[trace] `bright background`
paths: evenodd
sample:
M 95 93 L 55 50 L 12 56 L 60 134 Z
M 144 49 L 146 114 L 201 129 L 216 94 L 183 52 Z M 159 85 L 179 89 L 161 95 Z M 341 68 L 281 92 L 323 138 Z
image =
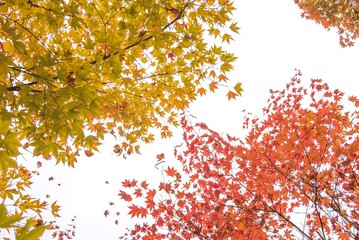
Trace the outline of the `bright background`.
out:
M 243 83 L 244 92 L 242 97 L 228 102 L 225 89 L 198 99 L 191 106 L 189 111 L 197 117 L 197 121 L 204 122 L 213 130 L 241 137 L 241 127 L 244 115 L 242 109 L 260 115 L 269 95 L 269 89 L 282 89 L 295 73 L 295 67 L 303 72 L 302 80 L 307 87 L 311 78 L 321 78 L 333 88 L 338 88 L 349 95 L 358 95 L 359 43 L 354 47 L 342 49 L 339 44 L 339 38 L 334 30 L 328 31 L 313 22 L 301 18 L 299 10 L 291 0 L 272 1 L 262 0 L 249 1 L 236 1 L 237 10 L 234 17 L 241 28 L 239 36 L 235 36 L 235 41 L 231 44 L 230 48 L 238 57 L 231 79 L 233 85 L 238 81 Z M 131 224 L 131 219 L 126 216 L 127 211 L 125 205 L 121 206 L 117 194 L 123 180 L 128 178 L 145 179 L 155 184 L 160 180 L 161 174 L 154 166 L 156 162 L 156 154 L 165 153 L 167 162 L 171 162 L 173 158 L 173 147 L 182 142 L 180 129 L 176 129 L 172 139 L 159 140 L 142 148 L 142 155 L 130 156 L 125 159 L 112 153 L 113 139 L 109 137 L 101 149 L 101 153 L 95 155 L 90 158 L 81 157 L 75 169 L 59 166 L 54 167 L 54 161 L 45 162 L 40 169 L 41 175 L 35 178 L 32 190 L 42 197 L 47 194 L 51 195 L 50 200 L 57 200 L 62 207 L 60 214 L 64 217 L 57 222 L 67 224 L 72 216 L 76 215 L 76 239 L 110 240 L 115 239 Z M 121 211 L 119 226 L 114 224 L 116 211 Z M 36 160 L 28 158 L 28 164 L 36 167 Z M 107 208 L 110 212 L 110 216 L 105 218 L 103 213 Z M 112 207 L 108 206 L 110 201 L 116 204 Z M 54 181 L 47 181 L 50 176 L 54 177 Z M 42 239 L 51 239 L 47 236 Z

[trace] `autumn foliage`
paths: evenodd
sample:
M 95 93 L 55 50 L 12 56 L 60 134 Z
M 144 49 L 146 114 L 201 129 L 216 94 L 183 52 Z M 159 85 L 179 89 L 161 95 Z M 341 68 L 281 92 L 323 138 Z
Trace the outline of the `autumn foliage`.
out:
M 44 1 L 0 1 L 0 203 L 0 231 L 13 231 L 13 236 L 20 234 L 18 239 L 29 234 L 41 235 L 45 228 L 51 228 L 46 220 L 40 227 L 36 222 L 36 218 L 42 219 L 41 212 L 49 210 L 55 218 L 59 214 L 52 209 L 50 203 L 27 194 L 32 171 L 20 165 L 19 155 L 51 160 L 74 167 L 80 154 L 90 157 L 96 152 L 107 134 L 113 135 L 117 141 L 113 151 L 117 154 L 139 153 L 140 144 L 153 142 L 156 135 L 166 138 L 172 136 L 170 126 L 178 126 L 179 115 L 197 96 L 216 89 L 219 84 L 226 85 L 228 72 L 233 68 L 232 64 L 236 57 L 222 48 L 222 44 L 232 42 L 232 33 L 237 33 L 239 29 L 232 20 L 233 2 L 225 0 L 213 1 L 202 0 L 174 1 L 141 0 L 129 1 L 90 1 L 86 0 L 70 1 Z M 235 98 L 240 92 L 238 83 L 235 88 L 229 88 L 228 98 Z
M 150 188 L 146 181 L 128 180 L 124 181 L 119 197 L 129 203 L 129 215 L 133 217 L 144 218 L 144 224 L 138 224 L 123 236 L 124 239 L 296 239 L 359 239 L 359 187 L 358 183 L 359 165 L 359 98 L 352 96 L 344 100 L 344 94 L 338 90 L 332 90 L 320 80 L 312 80 L 309 88 L 303 87 L 300 82 L 301 72 L 297 73 L 282 91 L 272 91 L 267 107 L 263 108 L 262 117 L 246 117 L 243 126 L 248 132 L 242 140 L 238 138 L 212 131 L 204 123 L 192 124 L 190 117 L 184 117 L 182 121 L 184 144 L 175 149 L 176 160 L 182 164 L 183 168 L 179 169 L 169 166 L 163 168 L 164 179 L 156 188 Z
M 340 39 L 340 44 L 344 47 L 349 46 L 353 46 L 355 41 L 359 36 L 359 4 L 357 0 L 340 0 L 336 1 L 320 0 L 295 0 L 295 3 L 303 10 L 302 17 L 313 20 L 320 24 L 327 29 L 333 28 L 337 29 Z

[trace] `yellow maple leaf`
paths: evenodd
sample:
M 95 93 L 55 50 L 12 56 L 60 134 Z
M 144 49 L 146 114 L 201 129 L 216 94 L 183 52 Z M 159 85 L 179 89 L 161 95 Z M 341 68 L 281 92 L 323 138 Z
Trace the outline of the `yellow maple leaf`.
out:
M 242 83 L 237 83 L 234 87 L 234 88 L 238 95 L 239 94 L 241 96 L 242 96 L 243 88 L 242 87 Z
M 51 213 L 52 213 L 54 217 L 60 217 L 59 212 L 58 214 L 60 207 L 60 206 L 56 204 L 58 202 L 56 201 L 52 203 L 51 206 Z

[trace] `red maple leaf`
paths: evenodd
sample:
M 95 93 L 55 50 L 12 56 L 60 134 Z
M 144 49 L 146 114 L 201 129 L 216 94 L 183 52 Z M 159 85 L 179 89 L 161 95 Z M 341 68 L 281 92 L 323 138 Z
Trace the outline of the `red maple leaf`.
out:
M 140 188 L 136 188 L 138 189 L 135 189 L 134 193 L 132 194 L 134 194 L 136 198 L 138 198 L 142 196 L 142 192 Z
M 147 209 L 143 207 L 139 207 L 133 204 L 131 205 L 133 206 L 129 206 L 130 212 L 129 210 L 129 215 L 131 215 L 131 218 L 135 217 L 139 217 L 143 218 L 147 216 Z
M 169 54 L 168 52 L 168 58 L 172 60 L 174 60 L 176 58 L 175 53 L 174 55 L 171 51 Z
M 107 210 L 104 211 L 104 216 L 107 217 L 108 216 L 110 212 Z
M 174 177 L 176 175 L 177 171 L 174 167 L 168 167 L 166 171 L 165 169 L 166 174 L 171 177 Z
M 141 183 L 141 187 L 144 189 L 147 189 L 149 185 L 149 183 L 148 185 L 146 181 L 142 181 Z
M 320 80 L 313 80 L 310 87 L 301 87 L 299 71 L 282 90 L 272 92 L 267 106 L 263 108 L 263 118 L 248 115 L 244 120 L 244 127 L 248 132 L 242 140 L 211 130 L 204 124 L 192 124 L 190 117 L 183 117 L 181 124 L 183 131 L 184 144 L 176 149 L 175 157 L 183 171 L 174 167 L 168 167 L 161 173 L 170 176 L 162 181 L 157 188 L 145 190 L 148 186 L 146 182 L 141 183 L 141 194 L 137 189 L 131 192 L 140 198 L 130 200 L 129 216 L 150 219 L 154 224 L 138 224 L 129 233 L 130 239 L 163 239 L 163 231 L 167 233 L 166 239 L 249 239 L 276 239 L 282 238 L 295 239 L 295 225 L 289 218 L 300 208 L 316 205 L 321 207 L 307 212 L 307 227 L 299 233 L 306 238 L 321 238 L 325 236 L 341 239 L 351 239 L 356 233 L 351 232 L 359 221 L 357 196 L 358 186 L 356 179 L 359 168 L 357 161 L 359 154 L 358 134 L 359 130 L 358 120 L 359 104 L 355 109 L 348 108 L 341 102 L 343 94 L 338 90 L 331 91 L 328 85 Z M 122 186 L 131 187 L 137 186 L 137 182 L 132 180 Z M 338 221 L 339 216 L 348 216 L 348 221 Z M 356 104 L 358 100 L 353 96 L 348 99 Z M 322 215 L 323 212 L 334 212 L 334 214 Z
M 132 201 L 132 199 L 131 195 L 130 195 L 125 192 L 121 190 L 120 189 L 120 193 L 117 195 L 121 197 L 120 198 L 128 202 Z
M 131 181 L 127 179 L 126 180 L 122 182 L 122 186 L 126 188 L 130 188 L 136 186 L 137 182 L 138 181 L 133 180 Z

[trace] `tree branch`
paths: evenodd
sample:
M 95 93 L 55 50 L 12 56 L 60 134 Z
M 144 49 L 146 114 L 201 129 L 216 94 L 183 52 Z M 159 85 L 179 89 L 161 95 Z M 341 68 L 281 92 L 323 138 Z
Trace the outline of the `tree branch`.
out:
M 189 0 L 183 7 L 176 18 L 163 27 L 162 26 L 162 31 L 166 30 L 168 28 L 176 22 L 182 18 L 185 11 L 189 4 Z M 142 42 L 145 42 L 153 38 L 155 36 L 151 35 L 143 39 L 141 39 L 133 43 L 122 49 L 122 51 L 124 50 L 128 50 L 136 46 Z M 116 51 L 116 52 L 103 56 L 102 60 L 106 60 L 112 56 L 117 55 L 121 52 L 120 51 Z M 93 61 L 89 63 L 93 65 L 94 65 L 98 63 L 97 59 Z
M 33 33 L 28 29 L 17 21 L 18 20 L 13 19 L 8 16 L 1 13 L 0 14 L 0 15 L 10 20 L 18 25 L 33 36 L 44 48 L 52 54 L 52 52 L 48 50 L 48 49 L 44 43 Z M 173 25 L 176 21 L 180 20 L 183 16 L 185 11 L 189 5 L 190 1 L 188 1 L 182 8 L 177 17 L 163 27 L 162 26 L 162 31 L 166 30 L 168 28 Z M 32 76 L 35 78 L 37 78 L 45 80 L 50 80 L 39 75 L 25 70 L 17 67 L 10 66 L 9 68 Z M 145 42 L 155 37 L 151 35 L 143 39 L 141 39 L 123 48 L 122 51 L 131 49 L 132 48 L 138 45 L 142 42 Z M 21 86 L 27 86 L 34 85 L 38 83 L 36 80 L 35 82 L 9 87 L 6 89 L 9 91 L 19 91 L 21 90 Z M 32 0 L 28 0 L 27 3 L 29 4 L 33 7 L 42 8 L 49 11 L 53 11 L 54 13 L 54 10 L 43 7 L 34 3 L 33 2 Z M 116 52 L 105 55 L 101 59 L 105 61 L 114 55 L 118 55 L 121 51 L 116 51 Z M 98 60 L 93 60 L 95 61 L 88 62 L 92 65 L 99 64 Z M 57 75 L 52 79 L 58 79 Z M 157 74 L 160 75 L 164 75 L 168 73 L 164 73 L 162 74 Z
M 18 20 L 13 19 L 10 17 L 4 14 L 0 13 L 0 15 L 8 19 L 18 25 L 22 28 L 37 40 L 40 44 L 42 46 L 50 53 L 51 53 L 52 56 L 53 54 L 47 47 L 39 38 L 40 37 L 38 37 L 26 27 L 17 21 Z

